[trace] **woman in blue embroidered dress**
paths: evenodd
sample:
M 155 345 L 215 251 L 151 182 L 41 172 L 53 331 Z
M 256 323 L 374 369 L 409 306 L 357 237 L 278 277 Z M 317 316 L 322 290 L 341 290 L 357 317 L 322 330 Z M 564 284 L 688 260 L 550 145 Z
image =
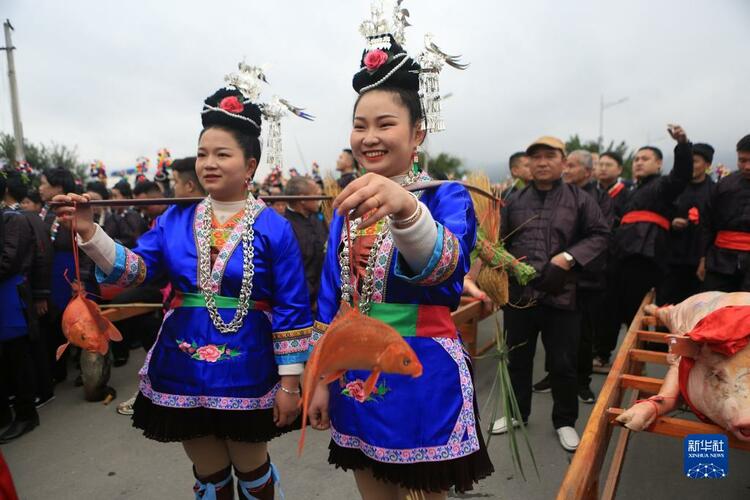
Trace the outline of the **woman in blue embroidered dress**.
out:
M 357 161 L 369 172 L 348 185 L 334 202 L 338 214 L 332 220 L 312 343 L 322 336 L 337 313 L 340 301 L 354 301 L 362 312 L 385 321 L 398 330 L 417 353 L 425 372 L 417 379 L 399 375 L 381 375 L 375 392 L 365 400 L 361 385 L 370 372 L 349 370 L 344 376 L 344 384 L 318 385 L 311 406 L 311 424 L 316 429 L 332 428 L 329 462 L 346 470 L 353 470 L 360 493 L 364 499 L 405 498 L 409 491 L 419 490 L 425 498 L 444 498 L 451 487 L 464 492 L 493 471 L 479 430 L 471 372 L 449 312 L 458 306 L 464 278 L 470 266 L 469 255 L 475 243 L 475 218 L 470 197 L 462 185 L 450 184 L 412 196 L 403 186 L 430 179 L 410 162 L 424 138 L 423 117 L 418 92 L 420 66 L 411 59 L 389 34 L 387 50 L 380 37 L 377 48 L 365 53 L 353 83 L 359 97 L 354 107 L 351 146 Z
M 261 109 L 254 102 L 259 92 L 259 72 L 239 75 L 237 87 L 221 89 L 205 101 L 195 170 L 209 196 L 198 205 L 179 205 L 169 208 L 132 251 L 112 240 L 92 222 L 90 208 L 62 208 L 57 211 L 68 225 L 75 212 L 80 247 L 96 262 L 99 281 L 133 287 L 161 273 L 167 274 L 177 294 L 140 372 L 140 390 L 134 406 L 133 424 L 152 440 L 181 442 L 194 467 L 196 498 L 233 499 L 232 465 L 237 475 L 240 498 L 272 499 L 277 475 L 267 451 L 267 441 L 293 429 L 298 418 L 299 378 L 307 353 L 312 322 L 299 248 L 290 224 L 247 192 L 260 158 Z M 84 202 L 85 196 L 57 196 L 56 201 Z

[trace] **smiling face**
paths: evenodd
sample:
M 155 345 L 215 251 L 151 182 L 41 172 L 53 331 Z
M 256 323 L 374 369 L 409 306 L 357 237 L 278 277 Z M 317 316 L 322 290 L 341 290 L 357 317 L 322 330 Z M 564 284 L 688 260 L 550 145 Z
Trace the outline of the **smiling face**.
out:
M 247 158 L 243 150 L 237 140 L 231 132 L 220 128 L 213 127 L 204 130 L 200 138 L 196 162 L 196 172 L 201 183 L 209 194 L 215 199 L 221 201 L 235 201 L 245 199 L 247 188 L 247 183 L 251 180 L 257 166 L 255 158 Z
M 416 148 L 424 139 L 424 132 L 413 123 L 407 108 L 400 100 L 398 95 L 388 91 L 374 90 L 362 95 L 355 109 L 352 130 L 350 138 L 351 148 L 358 163 L 368 171 L 388 177 L 404 174 L 409 170 Z

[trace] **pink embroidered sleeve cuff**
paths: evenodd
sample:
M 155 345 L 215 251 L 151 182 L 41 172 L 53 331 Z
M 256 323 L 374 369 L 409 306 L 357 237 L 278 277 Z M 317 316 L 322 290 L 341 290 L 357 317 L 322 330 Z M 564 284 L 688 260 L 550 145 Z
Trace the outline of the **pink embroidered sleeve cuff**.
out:
M 111 284 L 122 287 L 135 287 L 140 285 L 146 279 L 146 267 L 142 258 L 131 250 L 116 242 L 115 257 L 113 268 L 111 272 L 107 273 L 97 266 L 95 273 L 97 281 L 101 283 Z
M 301 329 L 273 332 L 273 347 L 277 365 L 287 365 L 306 362 L 309 348 L 309 341 L 312 330 L 312 326 Z

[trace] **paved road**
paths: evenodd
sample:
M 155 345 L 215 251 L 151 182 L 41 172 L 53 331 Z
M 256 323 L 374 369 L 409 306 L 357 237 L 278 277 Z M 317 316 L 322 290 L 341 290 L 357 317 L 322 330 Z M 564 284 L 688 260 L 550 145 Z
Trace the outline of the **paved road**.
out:
M 58 386 L 56 400 L 40 410 L 41 426 L 19 440 L 2 447 L 22 499 L 92 500 L 109 499 L 190 499 L 193 481 L 190 466 L 179 444 L 160 444 L 146 439 L 130 426 L 129 418 L 118 415 L 113 404 L 109 406 L 83 401 L 82 390 L 67 382 Z M 750 453 L 730 452 L 729 478 L 721 480 L 688 480 L 682 474 L 682 440 L 644 434 L 632 437 L 618 493 L 619 499 L 750 499 Z M 494 436 L 488 448 L 496 469 L 495 473 L 467 495 L 451 495 L 452 498 L 533 499 L 554 498 L 571 458 L 559 445 L 550 421 L 551 399 L 550 394 L 535 394 L 528 432 L 539 468 L 540 480 L 530 471 L 525 482 L 514 470 L 508 451 L 507 438 Z M 358 499 L 352 475 L 332 468 L 326 463 L 328 434 L 309 431 L 304 457 L 296 458 L 297 431 L 274 441 L 271 445 L 271 456 L 280 469 L 286 499 Z M 112 384 L 119 392 L 118 402 L 132 394 L 136 387 L 136 373 L 143 359 L 143 352 L 133 351 L 130 364 L 113 370 Z M 477 385 L 482 406 L 491 387 L 494 368 L 492 360 L 484 359 L 477 362 Z M 577 429 L 582 431 L 592 407 L 581 403 Z M 535 363 L 535 381 L 543 374 L 543 352 L 540 341 Z M 495 324 L 489 319 L 481 324 L 481 334 L 489 339 Z M 604 377 L 595 375 L 594 388 L 597 392 Z

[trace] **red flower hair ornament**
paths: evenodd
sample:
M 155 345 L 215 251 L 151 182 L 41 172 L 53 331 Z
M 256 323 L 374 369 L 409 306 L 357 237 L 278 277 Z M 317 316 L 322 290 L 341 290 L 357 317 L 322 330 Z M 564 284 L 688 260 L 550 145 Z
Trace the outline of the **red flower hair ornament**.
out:
M 238 114 L 244 110 L 244 106 L 239 100 L 236 96 L 230 96 L 222 99 L 219 104 L 220 109 L 231 113 Z

